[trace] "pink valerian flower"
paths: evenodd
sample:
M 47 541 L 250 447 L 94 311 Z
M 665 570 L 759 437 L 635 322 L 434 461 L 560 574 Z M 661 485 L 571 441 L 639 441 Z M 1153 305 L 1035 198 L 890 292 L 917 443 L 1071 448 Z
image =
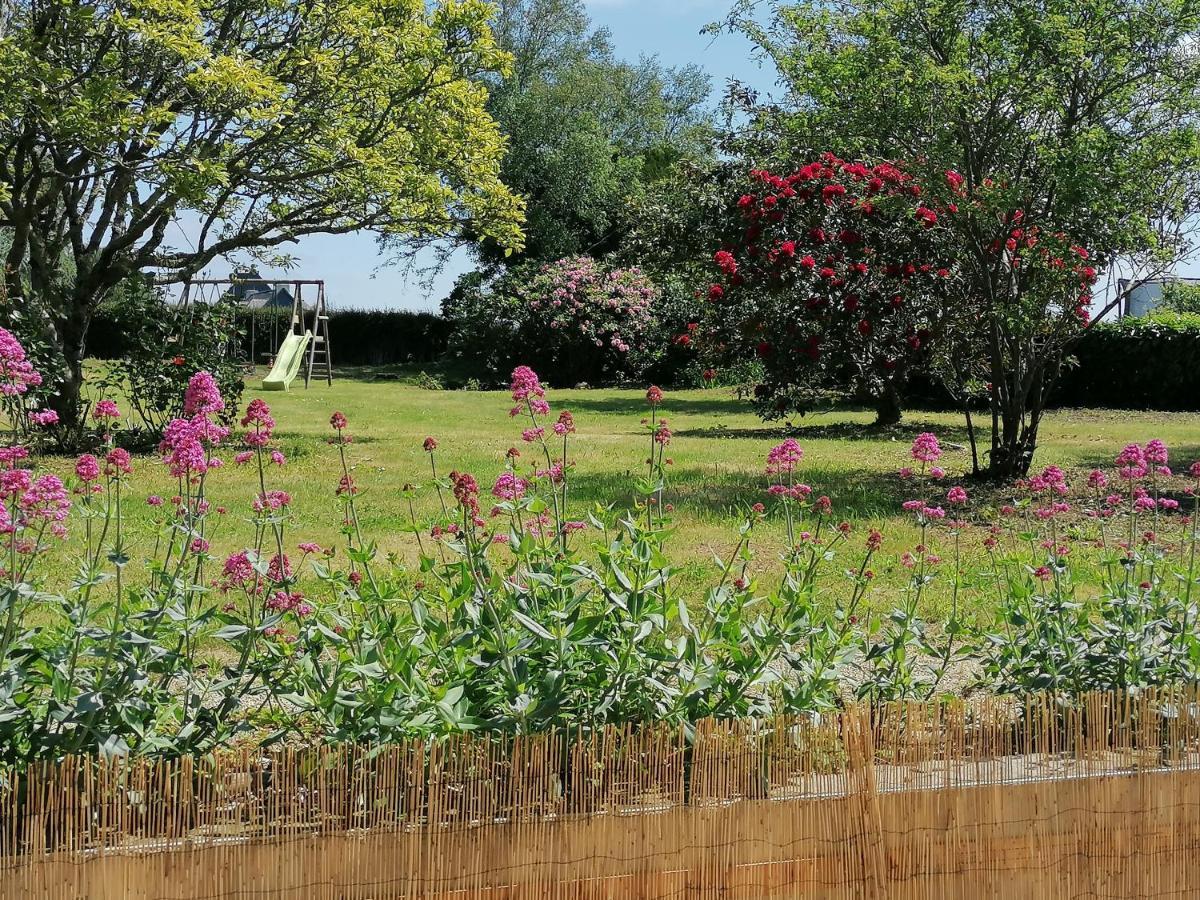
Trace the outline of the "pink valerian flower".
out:
M 922 506 L 921 515 L 927 519 L 941 519 L 945 518 L 945 512 L 943 508 L 939 506 Z
M 352 496 L 358 493 L 358 488 L 351 475 L 347 474 L 343 474 L 340 479 L 335 493 L 339 496 Z
M 914 470 L 910 467 L 903 467 L 899 470 L 898 474 L 900 478 L 905 480 L 910 479 L 914 476 Z
M 1038 567 L 1034 570 L 1033 575 L 1040 580 L 1049 580 L 1054 576 L 1052 571 L 1046 564 Z
M 545 391 L 536 373 L 527 366 L 519 366 L 513 370 L 511 378 L 511 395 L 514 402 L 518 404 L 526 403 L 532 413 L 542 415 L 549 413 L 549 406 L 545 399 Z M 519 404 L 512 410 L 512 415 L 517 415 L 523 410 Z
M 553 428 L 555 434 L 561 436 L 575 433 L 576 429 L 572 414 L 567 409 L 560 412 L 556 422 L 554 423 Z
M 1180 505 L 1178 501 L 1172 498 L 1161 498 L 1157 500 L 1159 509 L 1170 511 L 1174 511 L 1178 509 Z
M 305 599 L 303 594 L 297 591 L 276 591 L 266 602 L 266 607 L 272 611 L 291 612 L 301 618 L 309 615 L 315 610 Z
M 941 480 L 947 475 L 943 468 L 936 466 L 932 466 L 929 471 L 929 477 L 935 480 Z
M 47 474 L 37 477 L 20 496 L 17 503 L 21 524 L 27 527 L 38 524 L 47 524 L 54 535 L 61 538 L 67 536 L 64 524 L 67 518 L 71 504 L 68 493 L 60 479 L 56 475 Z
M 98 420 L 114 420 L 120 417 L 120 412 L 115 402 L 109 399 L 102 399 L 96 403 L 92 411 L 92 418 Z
M 528 443 L 532 443 L 538 441 L 544 436 L 545 431 L 544 427 L 526 428 L 522 433 L 522 440 Z
M 60 420 L 57 412 L 51 409 L 44 409 L 30 414 L 29 418 L 32 424 L 41 427 L 50 427 L 58 424 Z
M 271 440 L 276 423 L 272 416 L 268 404 L 260 398 L 254 398 L 248 405 L 245 413 L 240 422 L 243 427 L 249 429 L 244 439 L 247 445 L 257 448 L 265 447 Z
M 336 411 L 331 414 L 330 421 L 330 425 L 336 430 L 340 431 L 345 429 L 348 425 L 348 421 L 345 415 L 341 411 Z
M 110 450 L 105 457 L 105 473 L 110 477 L 118 477 L 132 472 L 131 460 L 129 452 L 122 448 L 118 447 Z
M 803 450 L 795 439 L 788 438 L 770 450 L 767 455 L 766 475 L 788 474 L 794 472 L 796 465 L 803 459 Z
M 943 454 L 936 436 L 928 432 L 919 434 L 914 440 L 910 451 L 913 459 L 921 462 L 930 463 L 937 461 Z
M 1156 500 L 1149 496 L 1139 496 L 1134 501 L 1134 508 L 1139 511 L 1149 511 L 1155 509 L 1157 506 Z
M 1195 461 L 1197 462 L 1193 462 L 1189 468 L 1189 474 L 1193 477 L 1200 478 L 1200 461 Z
M 1168 462 L 1168 449 L 1164 442 L 1158 439 L 1153 439 L 1146 444 L 1143 453 L 1144 458 L 1147 463 L 1158 465 L 1166 465 Z
M 319 543 L 311 542 L 302 542 L 297 546 L 303 553 L 307 554 L 320 555 L 326 553 Z
M 423 448 L 425 452 L 431 453 L 437 449 L 438 445 L 438 441 L 432 436 L 425 437 L 423 444 Z
M 650 406 L 655 407 L 661 404 L 664 396 L 663 392 L 658 386 L 651 386 L 646 393 L 646 400 Z
M 494 497 L 506 501 L 519 501 L 525 497 L 528 486 L 528 482 L 509 471 L 505 471 L 497 478 L 491 492 Z
M 275 449 L 270 452 L 269 457 L 271 463 L 277 466 L 283 466 L 286 462 L 286 458 L 282 451 Z
M 477 525 L 482 524 L 478 499 L 479 489 L 476 479 L 468 473 L 462 473 L 455 471 L 450 473 L 453 494 L 460 507 L 465 510 Z
M 32 483 L 32 475 L 28 470 L 21 468 L 0 469 L 0 495 L 12 497 L 18 497 L 30 488 Z
M 162 497 L 158 495 L 151 495 L 146 498 L 147 505 L 153 507 L 160 507 L 163 505 L 164 501 Z
M 267 511 L 275 512 L 285 508 L 291 504 L 291 497 L 286 491 L 278 490 L 268 490 L 257 495 L 251 505 L 255 513 L 262 513 Z
M 961 505 L 968 502 L 968 496 L 965 490 L 960 486 L 953 486 L 947 493 L 947 501 L 956 505 Z
M 253 451 L 240 451 L 234 455 L 233 460 L 236 465 L 244 465 L 249 463 L 254 459 L 254 455 Z
M 666 420 L 661 420 L 653 435 L 654 442 L 665 447 L 671 443 L 672 433 L 668 427 Z
M 204 474 L 211 468 L 220 467 L 221 461 L 211 455 L 211 450 L 220 444 L 229 434 L 229 430 L 208 420 L 206 414 L 199 414 L 189 419 L 174 419 L 167 425 L 158 449 L 171 474 L 177 477 L 196 477 Z
M 832 502 L 829 497 L 824 495 L 819 497 L 813 506 L 820 515 L 828 515 L 832 509 Z
M 209 542 L 203 538 L 197 537 L 190 542 L 190 551 L 194 554 L 200 554 L 207 553 L 210 548 Z
M 24 395 L 30 387 L 36 387 L 42 384 L 42 377 L 28 359 L 25 349 L 11 332 L 0 327 L 0 394 L 8 396 Z
M 227 557 L 223 564 L 222 571 L 221 591 L 227 591 L 235 587 L 243 587 L 255 581 L 257 576 L 250 555 L 251 551 L 242 550 Z
M 206 371 L 198 371 L 191 376 L 185 390 L 183 411 L 185 416 L 191 417 L 204 414 L 214 414 L 222 412 L 225 407 L 218 385 L 212 374 Z
M 286 555 L 281 556 L 276 553 L 269 562 L 267 576 L 273 583 L 282 583 L 288 580 L 292 577 L 293 572 L 290 560 Z
M 1103 471 L 1096 469 L 1091 472 L 1088 477 L 1088 486 L 1099 491 L 1107 487 L 1108 483 L 1107 477 Z
M 78 478 L 85 483 L 89 483 L 99 478 L 101 470 L 99 462 L 95 456 L 91 454 L 83 454 L 77 460 L 75 466 L 75 472 Z
M 575 520 L 571 520 L 563 522 L 563 531 L 566 533 L 570 533 L 583 530 L 588 527 L 586 522 Z

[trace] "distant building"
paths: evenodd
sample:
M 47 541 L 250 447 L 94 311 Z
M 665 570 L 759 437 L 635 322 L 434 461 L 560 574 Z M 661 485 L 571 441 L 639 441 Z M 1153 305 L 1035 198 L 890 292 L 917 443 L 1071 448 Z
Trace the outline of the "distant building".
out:
M 263 279 L 255 268 L 236 270 L 232 276 L 236 281 L 229 290 L 229 294 L 237 299 L 248 309 L 291 309 L 294 297 L 286 285 L 269 282 Z
M 1200 278 L 1186 277 L 1168 277 L 1147 281 L 1133 288 L 1122 300 L 1119 312 L 1120 317 L 1130 316 L 1135 317 L 1145 316 L 1157 309 L 1161 305 L 1165 286 L 1174 283 L 1193 285 L 1200 285 Z M 1124 294 L 1129 283 L 1127 279 L 1122 279 L 1118 281 L 1118 290 Z

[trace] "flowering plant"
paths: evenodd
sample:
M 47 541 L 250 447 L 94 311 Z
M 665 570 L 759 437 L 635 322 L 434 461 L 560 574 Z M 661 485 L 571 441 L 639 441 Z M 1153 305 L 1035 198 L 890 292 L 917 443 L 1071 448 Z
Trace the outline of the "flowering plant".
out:
M 761 170 L 750 172 L 750 185 L 733 206 L 727 239 L 713 257 L 719 275 L 704 291 L 708 304 L 692 331 L 676 339 L 699 347 L 718 365 L 755 356 L 762 361 L 766 376 L 755 393 L 758 408 L 769 418 L 806 408 L 816 388 L 849 387 L 878 401 L 881 422 L 898 419 L 900 396 L 909 368 L 925 360 L 942 327 L 947 308 L 944 299 L 955 279 L 956 267 L 948 250 L 945 220 L 957 207 L 937 201 L 920 182 L 897 164 L 849 162 L 828 154 L 785 175 Z
M 503 276 L 487 290 L 461 291 L 449 299 L 443 312 L 456 324 L 456 349 L 482 363 L 495 375 L 516 365 L 515 352 L 559 383 L 612 381 L 638 377 L 655 358 L 656 331 L 653 310 L 658 293 L 651 281 L 638 268 L 608 268 L 589 257 L 572 257 L 545 264 L 520 266 Z

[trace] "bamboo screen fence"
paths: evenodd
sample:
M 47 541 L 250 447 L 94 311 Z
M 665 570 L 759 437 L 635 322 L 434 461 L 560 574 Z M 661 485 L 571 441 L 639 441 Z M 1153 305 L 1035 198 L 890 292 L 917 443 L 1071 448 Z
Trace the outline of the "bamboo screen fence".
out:
M 692 730 L 648 725 L 518 738 L 460 737 L 436 743 L 223 752 L 206 759 L 104 761 L 76 758 L 5 774 L 0 802 L 0 898 L 431 898 L 465 900 L 528 898 L 1003 898 L 1200 897 L 1200 691 L 1189 688 L 1132 695 L 1095 695 L 1062 705 L 1051 698 L 855 708 L 817 719 L 702 722 Z

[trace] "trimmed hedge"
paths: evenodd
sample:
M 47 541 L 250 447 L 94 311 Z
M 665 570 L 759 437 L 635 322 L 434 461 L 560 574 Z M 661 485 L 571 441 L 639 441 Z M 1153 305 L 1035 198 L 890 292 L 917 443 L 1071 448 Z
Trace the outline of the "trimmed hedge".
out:
M 379 365 L 435 362 L 447 351 L 451 325 L 438 314 L 424 312 L 345 309 L 330 312 L 330 340 L 334 365 Z M 257 334 L 255 352 L 261 362 L 264 354 L 271 349 L 272 334 L 286 333 L 290 319 L 289 310 L 257 310 L 239 316 L 242 331 L 241 349 L 245 358 L 250 356 L 250 317 L 255 317 Z M 88 351 L 90 356 L 102 359 L 120 358 L 125 352 L 125 338 L 109 313 L 102 308 L 94 318 L 89 332 Z
M 1110 323 L 1099 323 L 1082 337 L 1071 353 L 1079 363 L 1064 370 L 1052 400 L 1054 406 L 1187 411 L 1200 410 L 1200 314 L 1161 314 L 1150 318 L 1129 318 Z

